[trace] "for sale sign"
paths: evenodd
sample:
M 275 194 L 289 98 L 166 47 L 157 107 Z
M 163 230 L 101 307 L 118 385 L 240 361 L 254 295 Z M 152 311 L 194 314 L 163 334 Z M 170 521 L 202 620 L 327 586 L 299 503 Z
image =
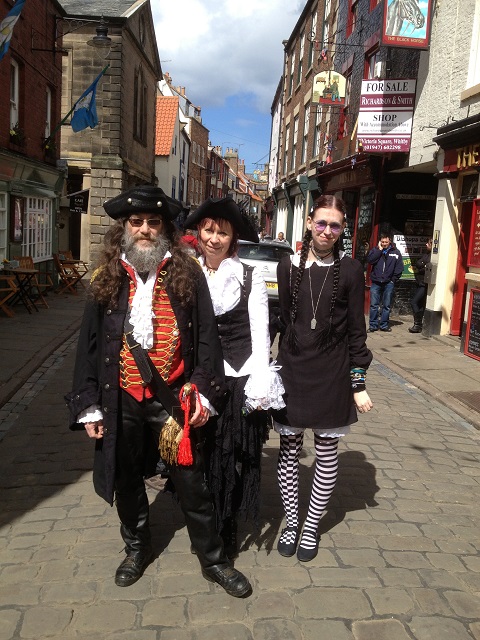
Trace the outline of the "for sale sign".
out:
M 400 79 L 378 80 L 371 79 L 362 81 L 362 87 L 357 134 L 358 143 L 364 152 L 408 152 L 410 148 L 415 98 L 416 81 L 412 79 Z

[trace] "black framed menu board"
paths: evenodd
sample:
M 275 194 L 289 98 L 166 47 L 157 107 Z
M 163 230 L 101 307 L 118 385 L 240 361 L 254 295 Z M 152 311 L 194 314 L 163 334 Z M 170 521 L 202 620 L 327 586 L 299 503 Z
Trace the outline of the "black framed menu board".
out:
M 480 361 L 480 289 L 470 289 L 470 295 L 469 310 L 468 315 L 466 337 L 464 350 L 464 354 Z

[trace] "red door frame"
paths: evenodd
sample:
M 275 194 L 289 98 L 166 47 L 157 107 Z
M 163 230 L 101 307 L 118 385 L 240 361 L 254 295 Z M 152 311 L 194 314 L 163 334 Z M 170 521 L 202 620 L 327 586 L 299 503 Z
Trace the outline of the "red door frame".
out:
M 466 299 L 467 287 L 467 281 L 465 277 L 467 270 L 467 262 L 473 210 L 473 202 L 464 202 L 462 205 L 460 231 L 458 245 L 457 263 L 454 287 L 452 308 L 450 320 L 450 335 L 459 336 L 462 330 Z

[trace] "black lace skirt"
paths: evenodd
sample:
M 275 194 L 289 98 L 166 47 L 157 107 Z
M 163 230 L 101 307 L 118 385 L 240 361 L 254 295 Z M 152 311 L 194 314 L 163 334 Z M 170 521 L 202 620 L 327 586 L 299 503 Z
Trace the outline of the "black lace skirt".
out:
M 223 413 L 212 420 L 205 443 L 206 472 L 209 488 L 212 494 L 216 510 L 218 526 L 220 532 L 225 522 L 235 516 L 250 518 L 257 524 L 258 520 L 260 499 L 261 458 L 262 446 L 268 436 L 269 414 L 264 411 L 256 411 L 244 416 L 241 409 L 245 406 L 244 389 L 248 376 L 237 378 L 227 376 L 226 381 L 230 392 L 228 401 Z

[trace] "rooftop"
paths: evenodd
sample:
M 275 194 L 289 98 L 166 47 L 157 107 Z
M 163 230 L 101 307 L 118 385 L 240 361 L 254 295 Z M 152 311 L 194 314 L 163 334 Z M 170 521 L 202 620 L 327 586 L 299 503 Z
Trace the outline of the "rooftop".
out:
M 156 125 L 155 156 L 169 156 L 171 152 L 173 136 L 176 122 L 178 116 L 179 102 L 179 98 L 175 96 L 157 96 L 156 109 Z

